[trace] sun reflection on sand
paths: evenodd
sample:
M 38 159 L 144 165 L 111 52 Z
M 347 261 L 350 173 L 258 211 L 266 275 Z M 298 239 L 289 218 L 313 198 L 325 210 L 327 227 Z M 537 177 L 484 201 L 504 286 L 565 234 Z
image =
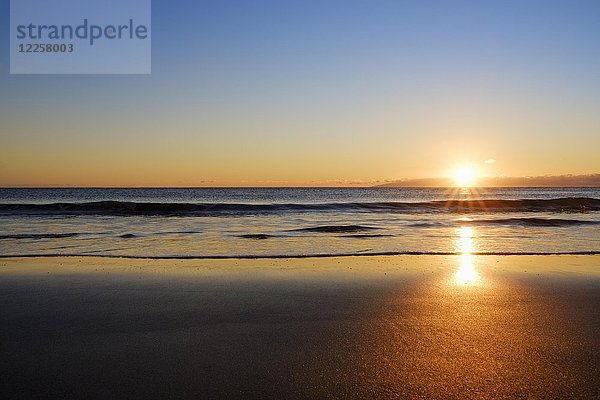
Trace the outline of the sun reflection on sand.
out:
M 480 281 L 480 276 L 474 265 L 472 252 L 475 251 L 475 242 L 474 238 L 475 234 L 475 230 L 471 227 L 460 227 L 458 230 L 458 237 L 456 241 L 457 250 L 460 254 L 459 259 L 460 260 L 458 269 L 454 275 L 454 282 L 459 285 L 464 286 L 472 286 L 477 285 Z

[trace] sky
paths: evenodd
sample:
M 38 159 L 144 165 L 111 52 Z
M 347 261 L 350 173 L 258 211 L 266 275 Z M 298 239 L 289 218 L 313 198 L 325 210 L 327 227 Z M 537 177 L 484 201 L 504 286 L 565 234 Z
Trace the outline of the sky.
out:
M 0 0 L 0 186 L 239 186 L 376 184 L 404 178 L 413 179 L 446 176 L 460 165 L 472 165 L 481 175 L 518 176 L 600 173 L 600 1 L 402 1 L 309 0 L 297 1 L 158 1 L 152 1 L 152 73 L 148 75 L 9 75 L 9 0 Z

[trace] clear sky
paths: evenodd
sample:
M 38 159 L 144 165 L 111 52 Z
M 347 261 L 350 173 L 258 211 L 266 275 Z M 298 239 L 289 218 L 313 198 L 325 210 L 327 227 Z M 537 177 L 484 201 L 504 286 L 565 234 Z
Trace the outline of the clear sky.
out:
M 393 179 L 444 176 L 457 165 L 472 164 L 483 174 L 513 176 L 600 172 L 600 1 L 450 1 L 257 0 L 249 1 L 152 1 L 152 75 L 144 76 L 9 75 L 8 45 L 9 1 L 3 0 L 0 10 L 0 185 L 169 186 L 373 183 Z

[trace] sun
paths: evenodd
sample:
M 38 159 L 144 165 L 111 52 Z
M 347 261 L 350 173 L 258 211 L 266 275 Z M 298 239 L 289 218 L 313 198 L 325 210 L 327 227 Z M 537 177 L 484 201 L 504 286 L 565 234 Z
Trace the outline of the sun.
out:
M 455 170 L 454 175 L 454 179 L 456 186 L 461 187 L 470 187 L 474 185 L 476 181 L 477 175 L 476 171 L 472 167 L 466 166 L 461 166 Z

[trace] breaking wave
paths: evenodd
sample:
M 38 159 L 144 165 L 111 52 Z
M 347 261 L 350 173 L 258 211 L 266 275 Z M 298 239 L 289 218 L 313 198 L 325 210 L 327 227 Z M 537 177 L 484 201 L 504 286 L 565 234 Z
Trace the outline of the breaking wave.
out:
M 132 216 L 195 216 L 277 214 L 307 212 L 347 212 L 394 213 L 453 212 L 458 213 L 481 212 L 581 212 L 600 211 L 600 199 L 583 197 L 568 197 L 552 199 L 527 199 L 507 200 L 497 199 L 432 201 L 422 202 L 354 202 L 332 203 L 296 203 L 282 204 L 278 203 L 262 204 L 220 203 L 154 203 L 110 201 L 71 203 L 27 204 L 0 204 L 0 215 L 97 215 Z

